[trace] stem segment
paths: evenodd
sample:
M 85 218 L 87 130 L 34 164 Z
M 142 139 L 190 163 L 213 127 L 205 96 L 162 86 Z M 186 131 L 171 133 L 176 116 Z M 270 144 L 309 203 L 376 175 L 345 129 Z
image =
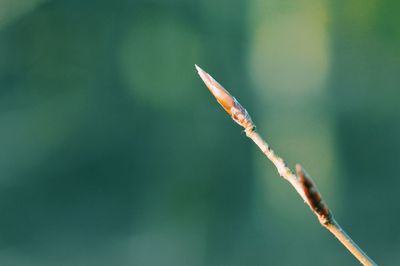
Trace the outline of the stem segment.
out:
M 207 73 L 195 64 L 198 73 L 210 91 L 225 110 L 231 116 L 233 120 L 244 128 L 246 134 L 260 149 L 265 155 L 275 166 L 280 176 L 289 182 L 318 218 L 320 223 L 336 237 L 363 265 L 370 266 L 377 265 L 351 238 L 341 227 L 334 218 L 332 213 L 322 198 L 315 184 L 306 172 L 300 165 L 296 165 L 296 174 L 287 166 L 283 159 L 276 154 L 272 149 L 255 130 L 256 127 L 247 111 L 240 104 L 235 98 Z
M 359 260 L 361 264 L 370 266 L 377 265 L 352 239 L 342 228 L 334 218 L 332 217 L 330 223 L 324 225 L 327 230 L 328 230 L 343 244 L 353 255 L 355 257 Z

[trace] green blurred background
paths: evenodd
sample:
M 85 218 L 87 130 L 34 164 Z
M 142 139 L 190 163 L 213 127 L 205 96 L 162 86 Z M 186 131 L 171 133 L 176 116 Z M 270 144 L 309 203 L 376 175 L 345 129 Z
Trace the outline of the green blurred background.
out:
M 291 167 L 299 161 L 310 172 L 339 221 L 369 254 L 381 265 L 400 265 L 399 193 L 400 151 L 400 36 L 399 1 L 381 0 L 348 1 L 228 0 L 102 1 L 0 0 L 0 265 L 33 265 L 191 265 L 195 266 L 288 265 L 358 265 L 357 261 L 325 230 L 289 185 L 279 177 L 274 169 L 210 95 L 194 69 L 195 62 L 209 72 L 236 96 L 250 112 L 260 131 Z

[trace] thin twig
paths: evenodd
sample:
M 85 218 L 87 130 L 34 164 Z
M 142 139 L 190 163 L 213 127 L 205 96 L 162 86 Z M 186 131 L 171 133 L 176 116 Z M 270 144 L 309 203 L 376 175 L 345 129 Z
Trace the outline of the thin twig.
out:
M 242 107 L 238 101 L 232 96 L 216 81 L 207 73 L 195 64 L 198 73 L 210 91 L 235 122 L 243 127 L 247 136 L 252 140 L 275 166 L 280 176 L 287 180 L 294 188 L 318 218 L 319 222 L 337 238 L 363 265 L 377 265 L 351 238 L 341 227 L 335 219 L 332 213 L 326 204 L 322 200 L 321 196 L 315 184 L 302 167 L 298 163 L 296 166 L 296 176 L 286 164 L 283 159 L 279 157 L 255 130 L 256 127 L 246 109 Z

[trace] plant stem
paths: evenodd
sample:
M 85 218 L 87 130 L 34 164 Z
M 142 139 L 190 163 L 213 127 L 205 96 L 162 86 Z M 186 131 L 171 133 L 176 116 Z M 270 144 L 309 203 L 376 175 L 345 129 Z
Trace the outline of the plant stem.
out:
M 370 266 L 377 265 L 352 239 L 342 228 L 338 223 L 332 216 L 330 223 L 324 224 L 325 228 L 326 228 L 345 246 L 353 255 L 355 257 L 359 260 L 361 264 Z
M 279 174 L 291 184 L 305 202 L 309 205 L 311 209 L 317 216 L 321 224 L 335 236 L 360 262 L 362 264 L 368 266 L 377 265 L 352 239 L 342 228 L 335 219 L 331 211 L 327 209 L 323 212 L 317 210 L 309 203 L 314 199 L 309 199 L 306 195 L 306 191 L 299 179 L 286 165 L 283 159 L 278 156 L 262 138 L 258 133 L 253 130 L 249 131 L 246 131 L 246 135 L 255 142 L 260 149 L 276 167 Z M 297 164 L 298 172 L 305 171 Z M 314 183 L 310 189 L 314 189 L 319 194 Z M 319 203 L 322 203 L 321 199 L 319 199 Z M 328 208 L 325 204 L 323 208 Z M 309 177 L 307 177 L 310 181 Z
M 242 107 L 238 101 L 216 81 L 211 76 L 195 64 L 198 73 L 210 91 L 235 122 L 242 126 L 245 130 L 246 134 L 260 149 L 265 155 L 275 166 L 280 176 L 289 182 L 318 218 L 320 223 L 336 237 L 362 264 L 368 266 L 377 265 L 351 238 L 341 227 L 334 218 L 332 213 L 328 207 L 324 202 L 314 182 L 300 165 L 296 165 L 296 176 L 286 164 L 282 158 L 278 156 L 256 131 L 256 127 L 246 109 Z

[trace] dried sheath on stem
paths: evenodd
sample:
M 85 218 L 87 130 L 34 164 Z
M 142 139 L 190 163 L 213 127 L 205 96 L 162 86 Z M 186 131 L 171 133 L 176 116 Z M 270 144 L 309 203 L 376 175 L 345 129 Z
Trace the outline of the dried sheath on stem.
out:
M 315 184 L 309 176 L 301 166 L 300 164 L 296 164 L 296 170 L 297 176 L 300 183 L 304 192 L 306 198 L 305 202 L 308 204 L 311 209 L 317 216 L 322 224 L 329 223 L 332 218 L 330 211 L 328 207 L 322 200 L 321 194 L 319 192 Z
M 312 180 L 300 165 L 296 165 L 296 175 L 289 169 L 283 159 L 278 156 L 255 130 L 255 125 L 252 120 L 246 109 L 242 107 L 236 99 L 206 72 L 195 64 L 198 73 L 210 91 L 225 110 L 232 118 L 235 122 L 242 126 L 245 130 L 247 137 L 253 140 L 260 149 L 276 167 L 279 174 L 290 183 L 318 218 L 321 224 L 331 232 L 363 265 L 376 265 L 376 263 L 347 235 L 334 218 L 332 213 L 324 202 L 315 184 Z

